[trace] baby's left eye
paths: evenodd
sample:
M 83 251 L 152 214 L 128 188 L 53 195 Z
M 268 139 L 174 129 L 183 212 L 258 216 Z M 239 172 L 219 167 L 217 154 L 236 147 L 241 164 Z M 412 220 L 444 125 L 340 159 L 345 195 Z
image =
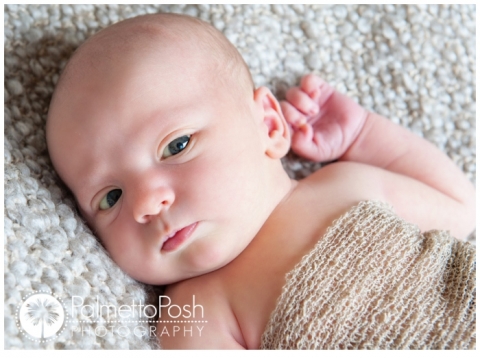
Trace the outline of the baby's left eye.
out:
M 190 140 L 191 135 L 185 135 L 178 138 L 177 138 L 168 144 L 165 148 L 162 155 L 162 158 L 166 158 L 177 154 L 184 150 L 187 146 Z

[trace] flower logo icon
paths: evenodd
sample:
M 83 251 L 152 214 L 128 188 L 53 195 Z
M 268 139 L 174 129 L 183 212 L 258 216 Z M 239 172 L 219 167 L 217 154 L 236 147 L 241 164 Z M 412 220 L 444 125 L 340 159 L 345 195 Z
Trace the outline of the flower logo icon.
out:
M 38 293 L 30 296 L 22 303 L 18 314 L 18 318 L 22 330 L 35 339 L 43 341 L 49 338 L 53 338 L 62 327 L 65 320 L 65 311 L 61 303 L 53 295 L 46 293 Z

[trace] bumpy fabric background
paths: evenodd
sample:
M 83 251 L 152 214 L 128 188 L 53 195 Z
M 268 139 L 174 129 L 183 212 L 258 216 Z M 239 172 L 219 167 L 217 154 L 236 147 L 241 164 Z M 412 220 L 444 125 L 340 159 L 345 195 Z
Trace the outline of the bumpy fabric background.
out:
M 120 20 L 145 13 L 176 12 L 193 15 L 210 22 L 225 34 L 240 51 L 251 69 L 256 85 L 267 85 L 282 99 L 287 88 L 298 83 L 301 75 L 314 70 L 341 91 L 353 97 L 364 106 L 385 116 L 432 142 L 449 155 L 474 183 L 476 174 L 475 119 L 476 5 L 429 6 L 337 6 L 201 5 L 195 6 L 169 5 L 8 5 L 4 7 L 5 72 L 4 167 L 5 171 L 4 310 L 5 348 L 54 348 L 58 349 L 127 348 L 133 349 L 156 348 L 154 342 L 134 334 L 121 337 L 115 329 L 122 325 L 132 328 L 145 323 L 108 323 L 105 315 L 79 329 L 78 323 L 67 325 L 60 337 L 45 343 L 32 341 L 23 334 L 17 325 L 15 314 L 24 297 L 33 291 L 50 291 L 69 303 L 74 295 L 84 298 L 86 304 L 96 300 L 118 306 L 136 301 L 149 302 L 152 290 L 126 277 L 103 250 L 76 212 L 71 196 L 59 182 L 49 160 L 44 137 L 44 126 L 50 98 L 61 70 L 76 47 L 95 32 Z M 283 162 L 290 175 L 300 178 L 319 168 L 318 164 L 306 162 L 290 154 Z M 95 328 L 114 325 L 108 334 L 85 334 L 86 328 Z M 80 319 L 80 313 L 70 312 L 72 320 Z

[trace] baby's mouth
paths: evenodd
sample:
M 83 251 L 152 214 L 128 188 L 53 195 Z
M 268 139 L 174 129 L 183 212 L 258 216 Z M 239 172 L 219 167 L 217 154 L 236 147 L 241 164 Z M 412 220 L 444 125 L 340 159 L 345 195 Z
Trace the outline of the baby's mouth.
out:
M 198 223 L 196 222 L 179 230 L 173 232 L 169 234 L 163 242 L 161 250 L 164 251 L 173 251 L 176 249 L 184 242 L 189 238 L 195 229 Z

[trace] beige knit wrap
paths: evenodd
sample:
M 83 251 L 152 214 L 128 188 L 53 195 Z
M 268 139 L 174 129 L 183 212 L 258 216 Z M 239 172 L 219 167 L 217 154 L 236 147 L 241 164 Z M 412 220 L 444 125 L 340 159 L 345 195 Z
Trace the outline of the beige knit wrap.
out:
M 468 243 L 458 241 L 443 231 L 432 231 L 422 234 L 416 226 L 407 223 L 394 214 L 387 205 L 374 202 L 362 202 L 335 221 L 315 247 L 287 276 L 287 282 L 262 336 L 261 349 L 474 349 L 476 345 L 476 268 L 475 247 Z

